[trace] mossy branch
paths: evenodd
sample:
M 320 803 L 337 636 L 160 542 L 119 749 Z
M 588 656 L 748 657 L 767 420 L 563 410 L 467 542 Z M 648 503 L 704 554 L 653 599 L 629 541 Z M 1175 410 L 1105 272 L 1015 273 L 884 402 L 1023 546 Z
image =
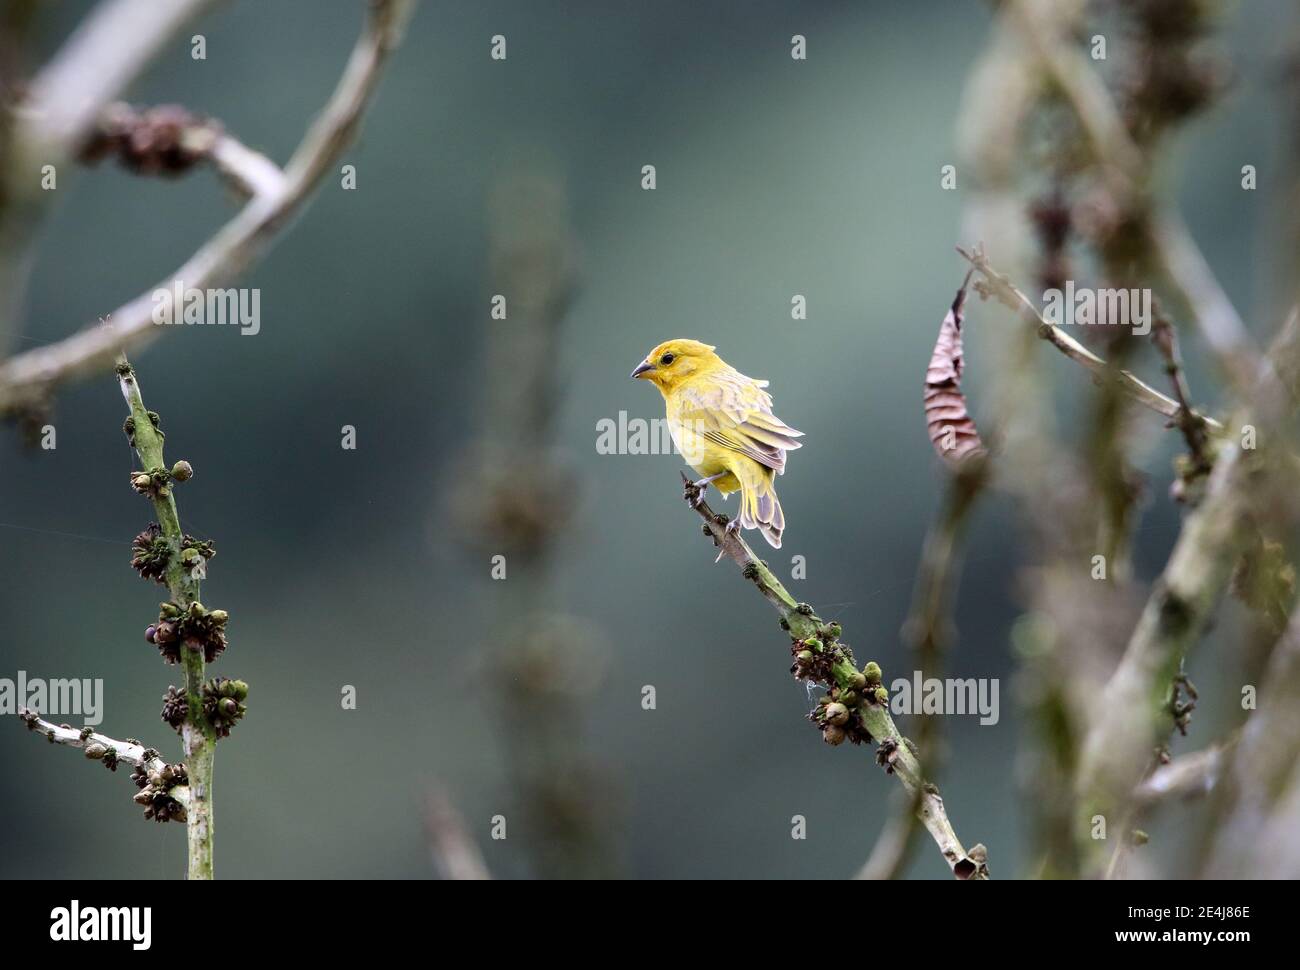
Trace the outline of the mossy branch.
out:
M 954 830 L 937 787 L 926 781 L 911 742 L 901 734 L 891 717 L 879 667 L 872 662 L 859 672 L 847 645 L 839 641 L 840 625 L 822 620 L 809 605 L 796 602 L 764 562 L 758 558 L 737 531 L 729 531 L 727 517 L 715 514 L 702 498 L 702 492 L 683 473 L 684 499 L 703 519 L 703 530 L 719 549 L 718 560 L 729 557 L 779 615 L 782 628 L 788 630 L 796 656 L 794 668 L 797 677 L 822 682 L 832 700 L 810 717 L 823 726 L 825 740 L 836 745 L 844 740 L 876 742 L 876 762 L 901 782 L 907 794 L 917 800 L 916 814 L 934 840 L 956 879 L 988 879 L 987 853 L 981 844 L 966 851 Z M 827 715 L 832 707 L 844 710 Z
M 182 645 L 180 654 L 184 672 L 184 691 L 187 712 L 180 730 L 192 792 L 187 818 L 188 878 L 210 880 L 213 876 L 213 838 L 212 791 L 216 730 L 204 712 L 203 686 L 205 671 L 204 650 Z M 131 438 L 142 465 L 143 473 L 163 481 L 151 493 L 152 505 L 170 552 L 165 576 L 172 603 L 185 610 L 198 602 L 200 581 L 196 570 L 187 568 L 182 558 L 183 532 L 181 528 L 163 451 L 164 433 L 156 423 L 157 417 L 145 408 L 138 379 L 124 356 L 119 356 L 117 366 L 119 384 L 130 411 Z

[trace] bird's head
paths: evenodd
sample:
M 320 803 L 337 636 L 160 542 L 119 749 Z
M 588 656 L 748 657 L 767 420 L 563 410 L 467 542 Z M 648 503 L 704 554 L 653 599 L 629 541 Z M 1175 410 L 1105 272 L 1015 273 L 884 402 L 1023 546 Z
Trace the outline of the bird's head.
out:
M 689 376 L 717 365 L 720 361 L 713 346 L 691 339 L 675 339 L 660 344 L 653 349 L 631 374 L 633 378 L 650 380 L 665 393 Z

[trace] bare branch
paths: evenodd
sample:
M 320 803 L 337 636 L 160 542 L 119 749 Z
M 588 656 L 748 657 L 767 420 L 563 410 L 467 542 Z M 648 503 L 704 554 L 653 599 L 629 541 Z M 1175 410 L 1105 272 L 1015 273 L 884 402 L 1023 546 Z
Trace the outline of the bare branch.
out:
M 161 772 L 167 765 L 156 750 L 146 748 L 134 741 L 120 741 L 87 728 L 79 730 L 66 725 L 56 725 L 43 719 L 35 712 L 25 708 L 18 715 L 28 728 L 53 743 L 83 750 L 88 758 L 104 762 L 110 766 L 120 762 L 143 768 L 147 772 Z M 168 795 L 187 809 L 190 803 L 190 792 L 188 785 L 176 785 L 169 789 Z
M 256 196 L 277 197 L 284 191 L 284 174 L 274 162 L 235 139 L 215 120 L 193 113 L 178 105 L 165 105 L 143 110 L 121 102 L 107 106 L 79 154 L 81 160 L 92 164 L 104 156 L 115 155 L 123 166 L 137 174 L 179 175 L 203 161 L 210 162 L 219 175 L 245 200 Z
M 155 291 L 164 291 L 159 300 L 170 300 L 171 285 L 179 279 L 185 287 L 202 289 L 226 283 L 248 268 L 283 228 L 327 169 L 331 168 L 356 131 L 363 110 L 378 81 L 380 70 L 399 40 L 413 0 L 376 0 L 337 88 L 286 167 L 283 182 L 277 194 L 258 194 L 169 278 L 110 313 L 111 326 L 87 329 L 55 344 L 17 355 L 0 366 L 0 409 L 37 398 L 58 383 L 111 366 L 119 352 L 147 344 L 163 330 L 154 325 Z
M 1038 335 L 1100 379 L 1117 379 L 1122 390 L 1135 401 L 1168 418 L 1176 418 L 1182 409 L 1179 402 L 1161 393 L 1126 370 L 1118 370 L 1090 351 L 1059 327 L 1049 322 L 1026 296 L 1005 277 L 993 268 L 980 247 L 971 252 L 958 247 L 957 251 L 983 276 L 985 283 L 976 285 L 1016 312 L 1028 324 L 1036 328 Z M 1222 423 L 1193 410 L 1195 418 L 1216 431 L 1223 431 Z

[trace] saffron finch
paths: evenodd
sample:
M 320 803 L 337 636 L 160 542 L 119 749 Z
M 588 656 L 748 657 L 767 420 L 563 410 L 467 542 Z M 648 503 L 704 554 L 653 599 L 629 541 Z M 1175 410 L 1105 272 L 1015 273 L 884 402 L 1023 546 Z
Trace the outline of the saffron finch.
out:
M 656 346 L 630 376 L 651 381 L 661 392 L 665 402 L 667 423 L 674 442 L 689 465 L 703 478 L 695 484 L 703 489 L 712 483 L 724 496 L 740 491 L 740 515 L 728 524 L 728 529 L 759 529 L 771 547 L 780 548 L 785 521 L 774 486 L 774 477 L 784 471 L 787 451 L 799 448 L 802 433 L 791 428 L 772 413 L 767 380 L 755 380 L 738 372 L 714 353 L 715 347 L 693 339 L 674 339 Z

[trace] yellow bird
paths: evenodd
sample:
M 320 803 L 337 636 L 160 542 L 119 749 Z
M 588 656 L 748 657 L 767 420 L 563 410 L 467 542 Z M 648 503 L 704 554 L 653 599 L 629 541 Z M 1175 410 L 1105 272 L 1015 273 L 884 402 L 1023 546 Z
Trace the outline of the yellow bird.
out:
M 801 434 L 773 415 L 767 380 L 755 380 L 738 372 L 714 353 L 715 347 L 690 339 L 674 339 L 656 346 L 630 376 L 652 381 L 665 399 L 667 424 L 676 446 L 690 466 L 703 477 L 695 484 L 703 489 L 712 482 L 724 496 L 740 490 L 740 515 L 729 523 L 728 529 L 759 529 L 772 547 L 780 548 L 785 519 L 774 486 L 774 477 L 784 471 L 786 452 L 800 447 Z

